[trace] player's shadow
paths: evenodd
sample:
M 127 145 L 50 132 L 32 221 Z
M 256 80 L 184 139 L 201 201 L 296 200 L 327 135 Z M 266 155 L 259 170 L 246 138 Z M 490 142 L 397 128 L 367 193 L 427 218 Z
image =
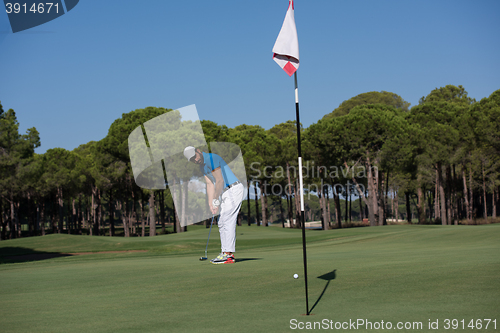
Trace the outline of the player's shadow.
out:
M 328 281 L 327 282 L 322 292 L 310 310 L 309 313 L 311 313 L 313 309 L 314 309 L 321 299 L 326 291 L 330 283 L 330 281 L 335 279 L 336 277 L 336 270 L 334 270 L 330 272 L 317 277 L 318 278 L 324 280 Z
M 236 264 L 238 262 L 250 261 L 255 260 L 260 260 L 263 258 L 236 258 L 235 260 Z

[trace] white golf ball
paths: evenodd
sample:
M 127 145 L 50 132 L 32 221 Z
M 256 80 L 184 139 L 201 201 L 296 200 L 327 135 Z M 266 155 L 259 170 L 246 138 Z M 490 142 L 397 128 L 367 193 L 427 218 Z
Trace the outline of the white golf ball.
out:
M 298 274 L 294 274 L 293 277 L 296 279 L 299 277 Z

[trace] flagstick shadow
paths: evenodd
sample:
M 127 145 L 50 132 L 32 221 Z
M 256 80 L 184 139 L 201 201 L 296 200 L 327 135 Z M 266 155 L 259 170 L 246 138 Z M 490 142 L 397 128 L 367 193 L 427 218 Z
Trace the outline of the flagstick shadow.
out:
M 320 279 L 326 280 L 327 282 L 322 292 L 314 304 L 311 308 L 309 312 L 310 314 L 316 306 L 318 304 L 325 293 L 330 283 L 330 281 L 336 278 L 336 270 L 334 270 L 330 272 L 325 274 L 318 277 Z

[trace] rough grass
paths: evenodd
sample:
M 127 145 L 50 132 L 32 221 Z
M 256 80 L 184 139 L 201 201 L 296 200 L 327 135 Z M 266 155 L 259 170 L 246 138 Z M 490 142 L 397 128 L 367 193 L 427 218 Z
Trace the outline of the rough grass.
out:
M 484 318 L 497 319 L 497 330 L 500 326 L 499 308 L 500 274 L 500 225 L 456 226 L 408 226 L 391 226 L 307 232 L 308 246 L 309 307 L 314 315 L 305 316 L 304 282 L 300 230 L 257 227 L 238 227 L 236 257 L 239 261 L 233 265 L 214 265 L 197 260 L 203 254 L 208 230 L 202 227 L 183 234 L 128 239 L 120 238 L 57 235 L 0 242 L 0 254 L 4 263 L 0 265 L 0 328 L 5 332 L 291 332 L 290 320 L 301 322 L 347 322 L 361 319 L 373 322 L 423 322 L 423 329 L 406 331 L 428 331 L 429 320 L 438 321 L 442 333 L 445 319 L 469 320 Z M 95 252 L 113 250 L 148 250 L 148 252 L 95 254 L 82 256 L 69 256 L 37 261 L 10 263 L 4 258 L 13 254 Z M 210 254 L 217 253 L 218 234 L 216 228 L 212 232 Z M 364 326 L 357 331 L 373 332 L 382 330 L 366 330 Z M 293 279 L 293 273 L 299 273 L 299 279 Z

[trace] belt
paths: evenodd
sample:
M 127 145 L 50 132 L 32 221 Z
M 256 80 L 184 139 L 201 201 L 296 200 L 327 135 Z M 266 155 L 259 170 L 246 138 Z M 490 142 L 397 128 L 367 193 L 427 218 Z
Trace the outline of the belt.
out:
M 229 185 L 224 189 L 222 193 L 226 192 L 226 191 L 235 186 L 239 184 L 241 184 L 241 182 L 239 181 L 237 181 Z

